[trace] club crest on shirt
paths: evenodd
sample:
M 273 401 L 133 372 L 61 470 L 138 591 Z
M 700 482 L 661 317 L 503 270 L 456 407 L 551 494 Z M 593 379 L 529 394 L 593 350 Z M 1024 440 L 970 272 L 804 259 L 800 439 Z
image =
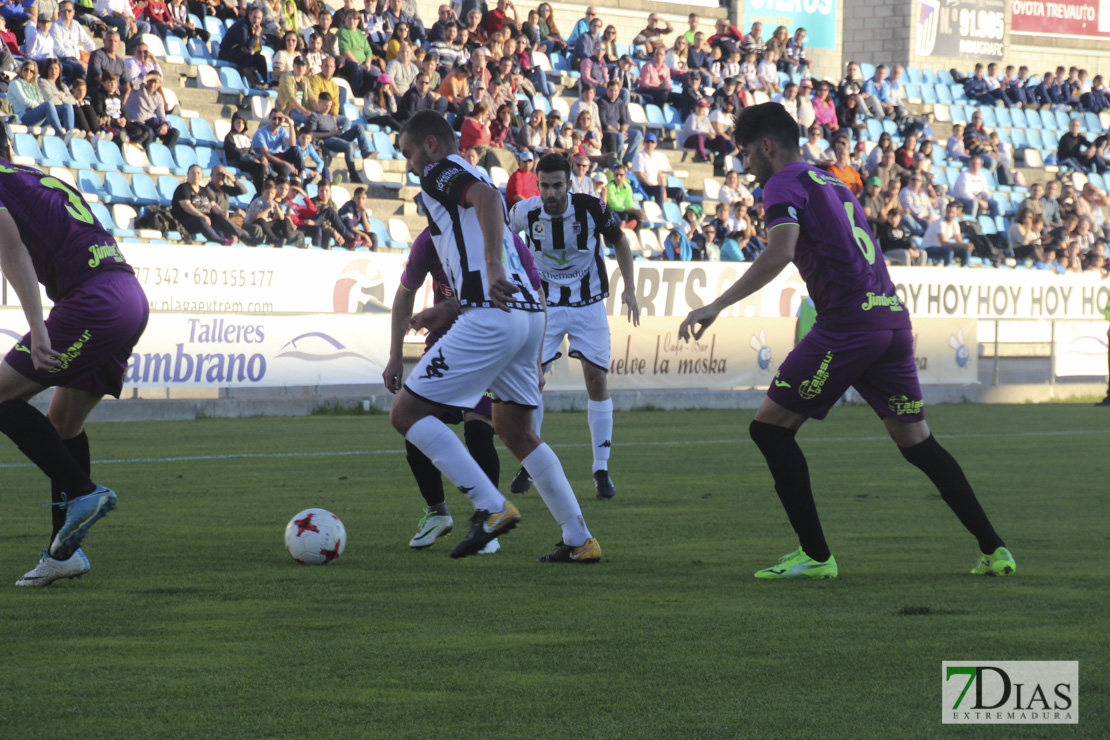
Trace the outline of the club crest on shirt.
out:
M 577 236 L 581 234 L 582 227 L 581 223 L 576 221 L 577 222 L 572 222 L 572 233 Z

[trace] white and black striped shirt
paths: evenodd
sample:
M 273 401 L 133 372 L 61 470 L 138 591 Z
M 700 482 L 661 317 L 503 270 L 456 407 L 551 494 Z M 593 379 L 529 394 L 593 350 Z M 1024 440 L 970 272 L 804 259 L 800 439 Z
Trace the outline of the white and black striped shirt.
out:
M 463 307 L 491 307 L 483 233 L 476 211 L 465 205 L 468 188 L 478 182 L 492 186 L 491 182 L 458 155 L 452 155 L 428 166 L 421 177 L 421 186 L 424 194 L 423 203 L 427 213 L 430 234 L 451 286 Z M 542 311 L 543 307 L 531 284 L 514 246 L 512 233 L 506 224 L 502 237 L 502 260 L 507 278 L 520 288 L 508 307 L 528 311 Z M 504 199 L 494 190 L 493 197 L 497 197 L 504 213 Z
M 518 202 L 510 213 L 510 228 L 517 233 L 522 233 L 527 243 L 536 253 L 536 265 L 543 281 L 543 288 L 549 305 L 568 306 L 586 306 L 608 297 L 609 286 L 601 240 L 614 244 L 621 239 L 621 220 L 605 203 L 592 195 L 569 194 L 567 210 L 562 214 L 553 216 L 544 212 L 542 199 L 537 196 Z

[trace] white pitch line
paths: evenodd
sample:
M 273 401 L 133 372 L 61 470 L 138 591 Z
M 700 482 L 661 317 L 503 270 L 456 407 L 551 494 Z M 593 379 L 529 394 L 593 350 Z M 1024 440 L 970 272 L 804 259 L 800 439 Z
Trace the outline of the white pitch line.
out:
M 405 454 L 404 448 L 375 450 L 269 453 L 253 453 L 147 458 L 135 458 L 91 461 L 97 465 L 157 463 L 250 459 L 265 459 L 291 457 L 320 457 Z M 1090 434 L 1092 430 L 1057 430 L 1055 431 L 999 433 L 977 433 L 946 435 L 940 439 L 1044 437 L 1082 435 Z M 728 439 L 626 442 L 614 444 L 618 447 L 671 446 L 733 444 L 748 442 L 748 439 L 732 438 Z M 885 435 L 878 436 L 805 438 L 798 441 L 804 443 L 882 441 L 890 439 Z M 35 467 L 30 463 L 0 464 L 0 469 L 9 469 Z M 573 448 L 590 447 L 588 443 L 576 444 L 556 444 L 551 446 L 557 448 Z

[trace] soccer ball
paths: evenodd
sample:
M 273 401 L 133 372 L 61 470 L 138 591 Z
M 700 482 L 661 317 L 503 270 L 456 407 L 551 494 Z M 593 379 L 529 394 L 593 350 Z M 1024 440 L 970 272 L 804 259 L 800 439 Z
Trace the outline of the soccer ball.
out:
M 285 530 L 285 539 L 286 549 L 297 563 L 323 565 L 336 561 L 344 550 L 347 538 L 345 528 L 339 518 L 330 512 L 319 508 L 310 508 L 300 512 L 290 521 Z

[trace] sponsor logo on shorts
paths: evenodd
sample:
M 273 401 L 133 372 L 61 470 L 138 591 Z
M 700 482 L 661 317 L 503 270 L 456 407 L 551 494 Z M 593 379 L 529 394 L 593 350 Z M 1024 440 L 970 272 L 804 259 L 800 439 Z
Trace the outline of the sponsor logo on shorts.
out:
M 27 347 L 21 343 L 17 343 L 14 347 L 15 351 L 24 352 L 31 355 L 31 350 Z
M 869 291 L 866 295 L 867 299 L 861 306 L 862 310 L 868 311 L 875 307 L 887 307 L 893 312 L 899 312 L 903 310 L 900 300 L 897 296 L 891 296 L 877 295 Z
M 888 402 L 888 407 L 895 413 L 900 416 L 905 415 L 912 415 L 920 413 L 923 408 L 924 404 L 923 400 L 914 400 L 903 394 L 891 396 Z
M 829 351 L 825 356 L 813 378 L 803 381 L 799 384 L 798 393 L 800 397 L 806 400 L 810 400 L 817 397 L 822 392 L 823 388 L 829 377 L 828 368 L 835 354 Z
M 74 360 L 80 356 L 82 348 L 91 339 L 91 332 L 86 329 L 83 333 L 69 348 L 59 355 L 59 364 L 47 372 L 54 373 L 66 370 Z
M 444 372 L 449 370 L 449 367 L 445 360 L 441 348 L 437 353 L 436 357 L 432 358 L 426 369 L 425 374 L 419 377 L 422 379 L 443 378 Z
M 88 247 L 91 255 L 87 265 L 91 268 L 97 268 L 105 259 L 111 259 L 118 263 L 126 262 L 115 243 L 111 244 L 95 245 Z

